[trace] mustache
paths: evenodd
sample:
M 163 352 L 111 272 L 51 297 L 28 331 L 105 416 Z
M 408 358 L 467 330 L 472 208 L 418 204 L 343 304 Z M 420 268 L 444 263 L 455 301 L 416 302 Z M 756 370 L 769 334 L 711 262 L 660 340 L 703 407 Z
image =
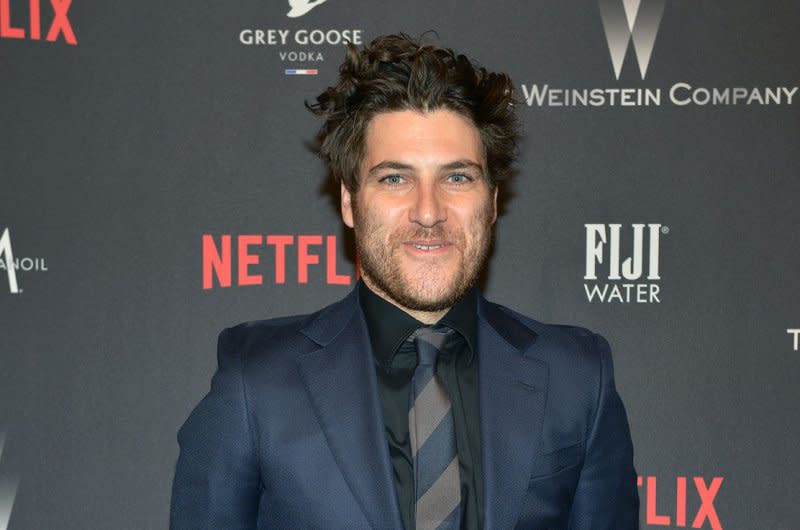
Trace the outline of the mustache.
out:
M 429 228 L 423 227 L 418 227 L 414 229 L 405 231 L 397 236 L 402 240 L 441 240 L 452 241 L 458 239 L 456 233 L 452 232 L 441 225 L 437 225 Z

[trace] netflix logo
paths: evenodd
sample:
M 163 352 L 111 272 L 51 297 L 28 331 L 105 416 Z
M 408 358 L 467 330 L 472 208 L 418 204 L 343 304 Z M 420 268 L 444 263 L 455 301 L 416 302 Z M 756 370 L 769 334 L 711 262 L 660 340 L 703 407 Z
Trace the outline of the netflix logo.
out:
M 0 38 L 15 39 L 42 40 L 43 34 L 45 41 L 54 42 L 61 40 L 71 45 L 77 45 L 77 40 L 70 21 L 68 15 L 72 0 L 0 0 Z M 43 9 L 42 5 L 43 1 L 49 3 L 48 7 Z
M 353 275 L 341 273 L 337 261 L 337 236 L 333 235 L 238 235 L 224 234 L 217 237 L 210 234 L 202 234 L 202 285 L 204 290 L 220 287 L 264 285 L 264 283 L 285 284 L 289 281 L 308 285 L 311 271 L 319 269 L 318 277 L 322 276 L 326 285 L 350 285 L 359 276 L 357 268 L 352 271 Z M 296 276 L 289 278 L 288 271 L 296 271 Z
M 672 480 L 659 480 L 654 476 L 639 476 L 637 482 L 640 489 L 640 498 L 645 499 L 644 522 L 647 526 L 682 528 L 709 528 L 713 530 L 723 530 L 715 503 L 716 498 L 723 483 L 723 477 L 715 477 L 708 479 L 698 476 L 693 477 L 679 476 Z

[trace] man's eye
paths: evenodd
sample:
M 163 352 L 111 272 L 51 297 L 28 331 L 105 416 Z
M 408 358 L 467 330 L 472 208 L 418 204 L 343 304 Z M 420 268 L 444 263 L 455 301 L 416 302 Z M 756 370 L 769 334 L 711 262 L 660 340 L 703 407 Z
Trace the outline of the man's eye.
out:
M 391 185 L 398 185 L 404 183 L 405 181 L 404 177 L 397 175 L 389 175 L 380 179 L 380 181 L 386 184 Z
M 471 177 L 468 176 L 464 174 L 456 174 L 449 176 L 448 181 L 457 184 L 463 184 L 467 183 L 472 180 Z

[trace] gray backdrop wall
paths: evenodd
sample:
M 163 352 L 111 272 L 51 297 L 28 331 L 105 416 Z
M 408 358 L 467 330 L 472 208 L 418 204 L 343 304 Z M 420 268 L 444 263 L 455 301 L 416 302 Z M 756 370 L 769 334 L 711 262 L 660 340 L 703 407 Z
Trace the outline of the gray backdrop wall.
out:
M 178 427 L 207 389 L 215 364 L 215 338 L 220 329 L 241 321 L 311 311 L 346 294 L 354 279 L 353 251 L 323 182 L 324 169 L 306 147 L 319 125 L 303 104 L 334 81 L 345 39 L 363 43 L 384 32 L 437 30 L 441 42 L 515 78 L 526 135 L 518 176 L 497 227 L 496 244 L 485 286 L 486 296 L 541 320 L 583 325 L 604 333 L 614 348 L 618 387 L 628 407 L 641 483 L 643 528 L 791 529 L 800 527 L 800 473 L 798 391 L 799 268 L 800 4 L 792 0 L 750 1 L 631 0 L 382 2 L 327 0 L 299 17 L 286 15 L 308 2 L 292 0 L 89 2 L 85 0 L 0 0 L 0 492 L 0 529 L 166 528 Z

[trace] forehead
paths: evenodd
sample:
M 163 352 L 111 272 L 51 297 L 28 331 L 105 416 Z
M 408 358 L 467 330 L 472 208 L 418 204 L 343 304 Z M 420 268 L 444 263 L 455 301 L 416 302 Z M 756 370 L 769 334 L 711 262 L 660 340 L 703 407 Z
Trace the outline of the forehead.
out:
M 422 112 L 411 110 L 381 113 L 372 118 L 366 132 L 364 165 L 371 167 L 378 163 L 389 160 L 423 166 L 433 164 L 444 164 L 457 160 L 470 160 L 485 167 L 482 145 L 478 130 L 470 120 L 453 111 L 441 109 L 429 112 Z

